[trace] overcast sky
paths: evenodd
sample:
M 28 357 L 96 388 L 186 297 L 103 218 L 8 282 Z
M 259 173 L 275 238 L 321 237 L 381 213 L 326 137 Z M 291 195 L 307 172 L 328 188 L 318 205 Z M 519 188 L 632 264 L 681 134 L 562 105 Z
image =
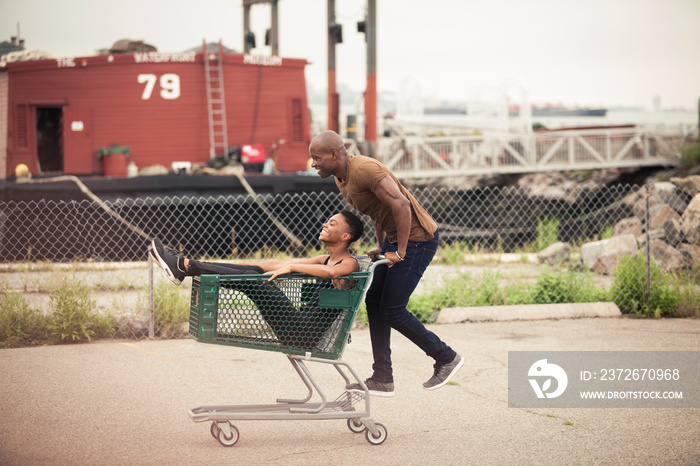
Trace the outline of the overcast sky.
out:
M 527 90 L 532 103 L 559 102 L 566 104 L 651 107 L 654 96 L 658 94 L 664 107 L 676 106 L 697 109 L 700 92 L 700 0 L 377 0 L 378 36 L 377 76 L 379 91 L 398 91 L 406 79 L 418 84 L 424 96 L 445 99 L 464 100 L 481 90 L 498 88 L 507 80 Z M 56 56 L 89 56 L 123 38 L 147 41 L 163 52 L 177 52 L 201 45 L 203 39 L 214 42 L 222 39 L 226 47 L 242 50 L 242 0 L 0 0 L 0 40 L 7 40 L 17 32 L 17 22 L 27 47 L 42 49 Z M 326 32 L 327 0 L 279 0 L 280 54 L 285 57 L 305 58 L 313 63 L 306 69 L 307 82 L 316 89 L 326 88 L 327 68 Z M 337 21 L 343 25 L 344 42 L 337 47 L 337 80 L 359 91 L 364 90 L 366 65 L 364 36 L 356 31 L 356 22 L 364 17 L 366 0 L 336 0 Z M 252 24 L 259 46 L 253 53 L 270 54 L 264 45 L 264 32 L 271 22 L 269 5 L 255 5 L 252 9 Z

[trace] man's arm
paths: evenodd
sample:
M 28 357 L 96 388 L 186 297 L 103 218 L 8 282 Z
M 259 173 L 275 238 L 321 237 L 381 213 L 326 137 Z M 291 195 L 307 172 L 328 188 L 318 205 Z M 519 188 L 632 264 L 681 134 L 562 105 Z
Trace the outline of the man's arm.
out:
M 385 237 L 385 233 L 379 224 L 372 220 L 375 234 L 377 240 L 377 244 L 378 244 L 380 248 L 383 243 Z
M 374 193 L 380 201 L 391 208 L 394 219 L 397 229 L 398 252 L 403 259 L 405 257 L 411 225 L 411 206 L 410 202 L 400 191 L 398 186 L 390 176 L 385 176 L 378 184 Z M 388 253 L 387 257 L 395 262 L 399 261 L 398 257 L 392 253 Z M 378 227 L 375 224 L 375 234 Z M 382 231 L 382 242 L 384 233 Z

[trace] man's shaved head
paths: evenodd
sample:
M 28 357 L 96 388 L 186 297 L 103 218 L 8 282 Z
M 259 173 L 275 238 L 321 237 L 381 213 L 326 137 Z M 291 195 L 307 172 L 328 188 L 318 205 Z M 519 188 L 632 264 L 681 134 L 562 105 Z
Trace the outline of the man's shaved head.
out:
M 333 150 L 337 150 L 344 146 L 343 139 L 335 132 L 331 130 L 328 130 L 321 133 L 312 140 L 311 143 L 317 151 L 324 153 L 328 153 Z

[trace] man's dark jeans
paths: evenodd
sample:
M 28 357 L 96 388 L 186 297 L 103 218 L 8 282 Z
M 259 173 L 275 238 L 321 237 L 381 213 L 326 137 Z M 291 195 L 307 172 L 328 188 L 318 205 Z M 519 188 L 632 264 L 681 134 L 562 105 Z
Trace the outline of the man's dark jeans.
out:
M 390 268 L 385 265 L 379 266 L 375 271 L 373 281 L 367 293 L 366 303 L 374 361 L 373 367 L 375 380 L 386 383 L 393 382 L 390 341 L 391 329 L 394 328 L 406 337 L 439 363 L 444 364 L 451 362 L 456 355 L 454 351 L 406 309 L 410 297 L 427 267 L 437 251 L 439 236 L 437 231 L 434 238 L 425 242 L 415 242 L 409 241 L 404 261 L 396 263 Z M 389 242 L 385 239 L 382 249 L 382 253 L 397 251 L 397 245 Z

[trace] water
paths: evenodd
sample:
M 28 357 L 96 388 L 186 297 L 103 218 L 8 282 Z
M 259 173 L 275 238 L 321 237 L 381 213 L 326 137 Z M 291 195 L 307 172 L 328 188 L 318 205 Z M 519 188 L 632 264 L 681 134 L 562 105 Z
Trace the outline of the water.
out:
M 631 110 L 623 109 L 610 109 L 604 117 L 563 116 L 553 117 L 532 117 L 532 123 L 539 123 L 550 129 L 556 129 L 570 127 L 588 127 L 618 125 L 658 126 L 672 128 L 684 133 L 689 133 L 697 125 L 700 118 L 697 111 L 688 110 L 668 111 Z M 396 118 L 397 121 L 407 121 L 432 127 L 461 128 L 498 128 L 498 122 L 497 118 L 478 117 L 467 115 L 424 115 L 416 117 Z M 327 114 L 327 106 L 320 104 L 310 105 L 313 117 L 313 126 L 314 134 L 326 128 Z M 363 110 L 355 105 L 341 105 L 340 114 L 340 121 L 341 133 L 345 134 L 347 115 L 356 115 Z M 378 109 L 378 130 L 380 135 L 383 131 L 386 123 L 392 121 L 383 119 L 383 109 Z M 513 117 L 508 119 L 508 124 L 511 129 L 523 125 L 522 120 Z M 360 114 L 357 125 L 360 139 L 364 128 L 364 122 Z

